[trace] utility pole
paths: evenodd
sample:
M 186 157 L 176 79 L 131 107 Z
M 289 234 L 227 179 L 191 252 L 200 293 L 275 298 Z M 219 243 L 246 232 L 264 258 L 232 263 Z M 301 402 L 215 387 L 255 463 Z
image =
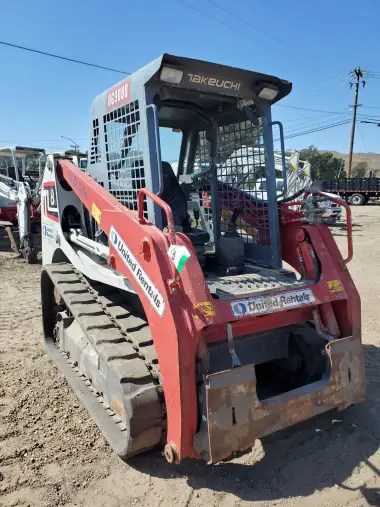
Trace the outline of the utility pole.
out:
M 358 99 L 360 84 L 362 83 L 364 89 L 366 82 L 363 78 L 366 76 L 367 72 L 366 70 L 362 69 L 358 66 L 352 71 L 349 74 L 353 81 L 350 81 L 350 87 L 355 86 L 355 98 L 353 108 L 353 116 L 351 133 L 349 155 L 347 177 L 349 178 L 351 177 L 352 161 L 354 142 L 356 122 L 357 111 L 358 103 Z

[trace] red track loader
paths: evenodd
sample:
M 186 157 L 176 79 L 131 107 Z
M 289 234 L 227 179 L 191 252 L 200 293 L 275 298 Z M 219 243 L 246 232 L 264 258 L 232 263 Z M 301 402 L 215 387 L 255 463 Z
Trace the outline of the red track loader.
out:
M 350 211 L 346 205 L 348 257 L 344 260 L 317 205 L 326 197 L 304 187 L 291 197 L 287 191 L 285 155 L 282 124 L 271 119 L 271 106 L 291 92 L 291 83 L 269 75 L 165 54 L 96 98 L 92 108 L 92 135 L 86 173 L 69 161 L 48 156 L 42 187 L 42 226 L 43 266 L 41 282 L 44 333 L 47 350 L 116 453 L 123 459 L 162 445 L 168 462 L 178 462 L 187 457 L 204 459 L 213 464 L 237 451 L 251 448 L 257 439 L 336 407 L 340 410 L 365 399 L 359 297 L 346 266 L 353 254 Z M 177 176 L 168 162 L 161 160 L 164 128 L 180 131 L 181 144 Z M 277 192 L 273 142 L 273 130 L 282 142 L 283 196 Z M 258 190 L 257 180 L 266 181 L 265 192 Z M 238 155 L 249 148 L 255 157 Z

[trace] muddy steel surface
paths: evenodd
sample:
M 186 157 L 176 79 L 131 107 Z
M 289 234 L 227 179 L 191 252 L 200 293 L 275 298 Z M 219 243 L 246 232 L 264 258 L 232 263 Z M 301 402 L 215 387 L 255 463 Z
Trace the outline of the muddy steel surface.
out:
M 368 395 L 368 402 L 339 413 L 329 413 L 260 441 L 251 452 L 214 466 L 188 460 L 179 466 L 168 466 L 159 452 L 131 459 L 127 466 L 113 454 L 107 444 L 58 371 L 47 358 L 43 348 L 39 294 L 39 266 L 25 264 L 10 253 L 0 252 L 0 506 L 47 506 L 121 507 L 133 505 L 150 506 L 268 506 L 279 505 L 300 507 L 379 506 L 380 502 L 380 341 L 380 263 L 379 258 L 380 206 L 353 207 L 355 244 L 354 257 L 350 269 L 362 299 L 363 329 Z M 345 252 L 345 231 L 337 226 L 334 230 L 338 242 Z

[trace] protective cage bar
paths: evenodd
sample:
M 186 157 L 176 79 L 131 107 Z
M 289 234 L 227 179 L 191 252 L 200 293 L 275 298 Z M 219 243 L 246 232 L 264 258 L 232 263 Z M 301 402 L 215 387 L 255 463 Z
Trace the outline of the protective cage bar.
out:
M 264 261 L 271 265 L 274 257 L 272 250 L 278 247 L 272 244 L 270 217 L 268 211 L 273 206 L 277 208 L 276 195 L 272 196 L 269 190 L 269 178 L 275 179 L 275 171 L 268 168 L 267 160 L 270 154 L 266 152 L 266 144 L 264 140 L 262 120 L 257 126 L 248 120 L 218 127 L 218 136 L 217 167 L 218 193 L 220 215 L 220 229 L 222 234 L 226 232 L 234 209 L 241 209 L 240 213 L 236 223 L 238 232 L 245 242 L 245 248 L 246 256 L 254 260 Z M 210 165 L 210 143 L 206 137 L 206 132 L 202 130 L 199 134 L 199 142 L 194 165 L 194 173 L 207 170 Z M 213 228 L 212 209 L 212 199 L 209 185 L 199 187 L 196 198 L 204 212 L 206 223 L 212 233 Z
M 126 105 L 108 113 L 103 117 L 108 179 L 110 193 L 124 205 L 133 211 L 137 211 L 138 207 L 138 191 L 146 186 L 142 135 L 140 127 L 140 116 L 139 101 L 135 100 Z M 147 206 L 144 202 L 144 213 L 147 217 Z

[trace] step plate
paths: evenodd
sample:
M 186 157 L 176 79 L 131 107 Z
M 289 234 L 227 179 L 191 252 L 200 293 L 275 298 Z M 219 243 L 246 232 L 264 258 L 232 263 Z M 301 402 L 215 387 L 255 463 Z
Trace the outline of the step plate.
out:
M 297 288 L 301 288 L 311 284 L 312 282 L 299 281 L 292 277 L 273 270 L 264 270 L 259 273 L 220 277 L 215 277 L 206 279 L 210 292 L 216 296 L 221 300 L 229 300 L 238 297 L 247 297 L 260 294 L 261 295 Z

